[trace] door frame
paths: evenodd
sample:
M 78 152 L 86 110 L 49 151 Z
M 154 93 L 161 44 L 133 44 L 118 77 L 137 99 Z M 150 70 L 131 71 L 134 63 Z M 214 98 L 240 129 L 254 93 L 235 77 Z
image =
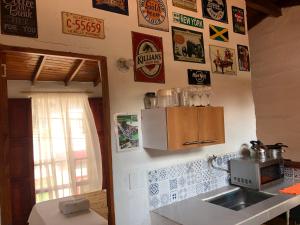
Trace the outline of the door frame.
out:
M 111 145 L 111 127 L 110 112 L 109 89 L 108 79 L 107 60 L 106 56 L 89 55 L 77 53 L 30 48 L 0 45 L 0 118 L 0 147 L 1 145 L 0 154 L 0 200 L 2 225 L 11 225 L 12 219 L 12 211 L 9 174 L 10 169 L 9 160 L 9 138 L 8 115 L 8 104 L 7 81 L 7 76 L 2 72 L 6 69 L 1 65 L 6 65 L 6 58 L 5 54 L 9 52 L 15 52 L 53 56 L 66 58 L 68 57 L 72 58 L 98 60 L 101 65 L 101 78 L 104 115 L 104 140 L 108 157 L 108 169 L 109 173 L 108 178 L 107 198 L 108 212 L 108 225 L 115 225 L 114 195 L 113 186 L 112 150 Z

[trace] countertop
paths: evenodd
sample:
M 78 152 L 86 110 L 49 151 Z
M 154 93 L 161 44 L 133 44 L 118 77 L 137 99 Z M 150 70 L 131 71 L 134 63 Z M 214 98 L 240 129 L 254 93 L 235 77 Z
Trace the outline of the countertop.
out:
M 152 221 L 152 225 L 170 224 L 187 225 L 255 225 L 259 225 L 274 218 L 279 215 L 299 205 L 300 205 L 300 195 L 288 195 L 279 193 L 280 189 L 290 186 L 295 183 L 291 180 L 284 180 L 284 181 L 261 191 L 267 193 L 274 194 L 274 196 L 261 202 L 246 208 L 239 211 L 236 211 L 229 209 L 203 201 L 206 199 L 229 192 L 238 188 L 234 186 L 228 186 L 188 199 L 166 206 L 159 208 L 151 212 L 154 217 L 156 222 L 159 217 L 167 222 L 158 224 Z

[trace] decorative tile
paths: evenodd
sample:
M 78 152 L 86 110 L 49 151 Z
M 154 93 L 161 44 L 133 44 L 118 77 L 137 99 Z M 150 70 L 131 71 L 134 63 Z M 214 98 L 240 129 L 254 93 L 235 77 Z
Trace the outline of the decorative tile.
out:
M 177 184 L 177 179 L 174 179 L 169 181 L 170 185 L 170 190 L 172 190 L 177 189 L 178 185 Z
M 178 178 L 178 186 L 181 188 L 185 186 L 186 184 L 186 178 L 183 176 L 182 176 Z
M 160 201 L 158 197 L 156 196 L 152 197 L 150 199 L 150 208 L 153 209 L 158 208 L 160 205 Z
M 154 171 L 149 171 L 148 174 L 148 179 L 149 183 L 154 183 L 158 181 L 158 171 L 156 170 L 152 170 Z
M 204 193 L 204 184 L 203 183 L 199 183 L 197 184 L 196 185 L 196 191 L 197 195 L 202 194 L 200 193 Z
M 161 205 L 163 206 L 168 204 L 170 200 L 169 198 L 169 194 L 164 194 L 160 196 Z
M 229 184 L 228 176 L 227 172 L 223 171 L 217 170 L 209 166 L 206 158 L 193 161 L 151 171 L 148 172 L 148 178 L 149 200 L 150 208 L 153 209 L 181 200 L 187 199 L 206 192 L 225 186 Z M 238 153 L 229 153 L 224 155 L 218 156 L 215 165 L 228 170 L 228 163 L 230 159 L 238 157 Z M 285 171 L 287 176 L 293 176 L 293 171 Z M 300 170 L 294 176 L 300 179 Z
M 187 198 L 187 190 L 185 187 L 184 189 L 180 189 L 178 192 L 178 198 L 179 200 L 183 200 Z
M 294 169 L 292 168 L 285 168 L 284 170 L 284 174 L 285 178 L 290 179 L 292 179 L 294 175 L 293 176 L 294 172 Z
M 157 171 L 159 172 L 158 173 L 159 181 L 162 181 L 168 179 L 168 177 L 167 170 L 165 169 L 161 169 Z
M 186 163 L 185 167 L 186 165 L 186 169 L 185 173 L 189 174 L 194 172 L 194 167 L 193 169 L 194 162 L 189 162 L 191 163 Z
M 152 196 L 159 194 L 159 187 L 158 183 L 153 183 L 155 184 L 151 184 L 149 187 L 149 195 Z
M 222 166 L 223 162 L 223 161 L 222 157 L 217 157 L 216 161 L 218 166 Z
M 170 203 L 172 203 L 178 201 L 178 192 L 176 191 L 172 191 L 170 194 Z
M 296 169 L 295 167 L 294 172 L 294 178 L 299 180 L 300 178 L 300 169 Z

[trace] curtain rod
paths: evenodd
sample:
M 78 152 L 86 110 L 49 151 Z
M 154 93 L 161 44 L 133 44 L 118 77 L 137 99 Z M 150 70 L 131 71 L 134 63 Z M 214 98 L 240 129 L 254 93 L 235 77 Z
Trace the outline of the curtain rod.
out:
M 95 92 L 87 91 L 22 91 L 19 93 L 27 94 L 31 94 L 35 93 L 44 94 L 42 93 L 47 94 L 53 94 L 51 93 L 55 94 L 57 93 L 60 94 L 66 94 L 73 93 L 71 94 L 80 93 L 88 94 L 92 94 Z

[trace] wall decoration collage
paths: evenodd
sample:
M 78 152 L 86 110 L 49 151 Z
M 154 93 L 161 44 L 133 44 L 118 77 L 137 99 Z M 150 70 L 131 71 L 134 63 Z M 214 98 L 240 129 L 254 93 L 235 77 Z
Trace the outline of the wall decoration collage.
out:
M 180 61 L 206 64 L 204 38 L 203 32 L 193 29 L 204 29 L 205 24 L 200 15 L 196 17 L 188 15 L 188 11 L 199 12 L 198 6 L 202 3 L 202 17 L 208 19 L 226 24 L 229 23 L 227 0 L 172 0 L 173 6 L 183 9 L 187 11 L 187 15 L 176 12 L 172 12 L 172 21 L 179 25 L 189 26 L 190 29 L 175 26 L 171 26 L 171 32 L 173 44 L 173 49 L 174 61 Z M 133 57 L 135 62 L 134 71 L 134 81 L 141 82 L 165 83 L 165 79 L 162 38 L 135 32 L 132 31 L 132 39 Z M 25 4 L 22 0 L 13 5 L 11 1 L 1 0 L 1 34 L 38 38 L 38 34 L 36 0 L 28 0 Z M 229 75 L 237 75 L 237 61 L 239 71 L 250 71 L 249 50 L 247 46 L 241 45 L 237 45 L 237 51 L 228 47 L 223 47 L 211 45 L 209 47 L 210 54 L 211 70 L 212 73 Z M 139 26 L 166 32 L 170 32 L 169 23 L 168 0 L 136 0 Z M 62 32 L 66 34 L 103 39 L 105 39 L 104 24 L 104 20 L 100 19 L 68 12 L 62 12 Z M 128 16 L 129 14 L 129 0 L 91 0 L 93 8 Z M 238 34 L 245 35 L 246 33 L 244 9 L 232 5 L 232 17 L 233 31 Z M 209 24 L 208 26 L 210 39 L 227 43 L 230 42 L 229 28 Z M 211 71 L 203 71 L 204 75 Z

